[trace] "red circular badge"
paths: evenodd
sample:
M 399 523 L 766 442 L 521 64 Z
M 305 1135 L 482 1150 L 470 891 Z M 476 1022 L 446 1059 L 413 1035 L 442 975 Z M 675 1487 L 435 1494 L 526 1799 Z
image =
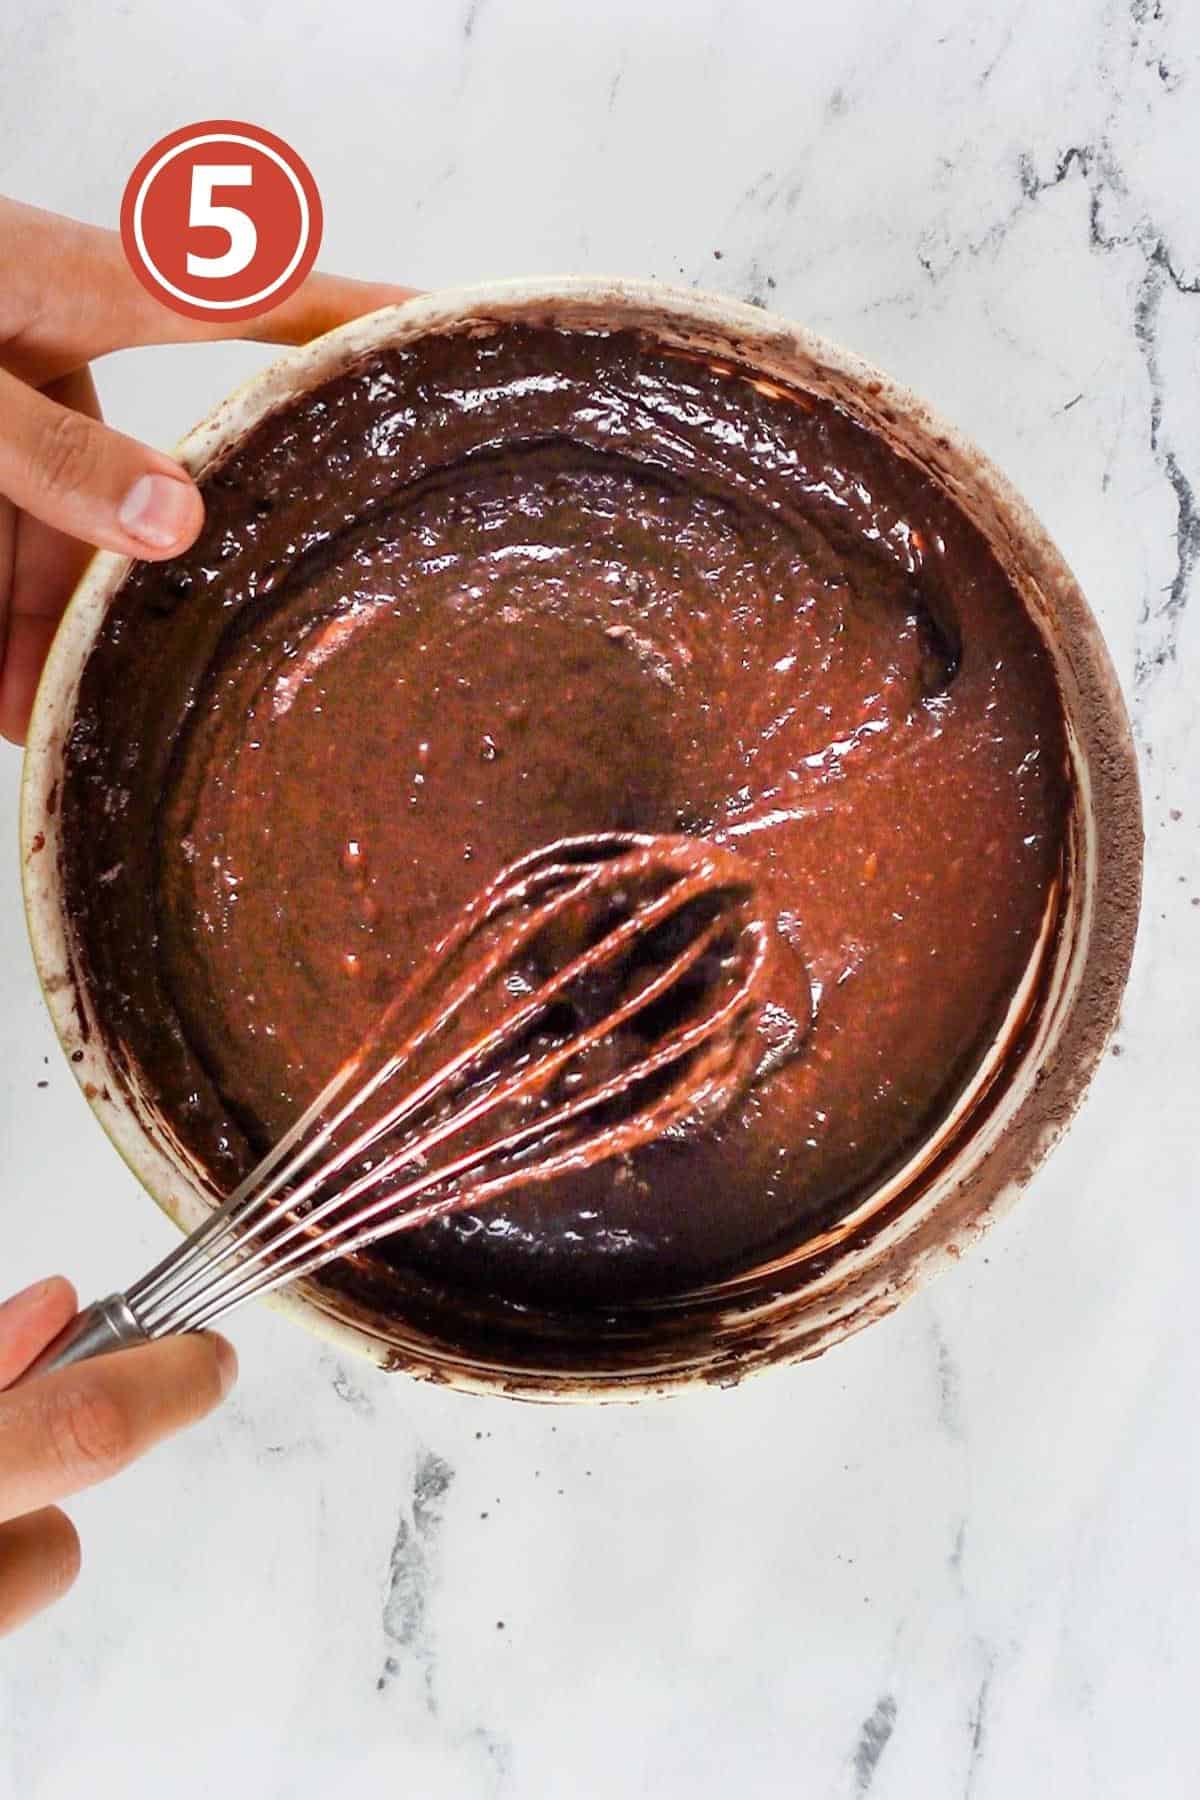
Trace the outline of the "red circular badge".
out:
M 212 321 L 248 319 L 279 305 L 308 276 L 316 257 L 322 233 L 322 206 L 311 172 L 290 145 L 263 128 L 227 119 L 189 125 L 158 140 L 139 161 L 127 183 L 121 207 L 121 237 L 127 259 L 141 283 L 160 302 L 184 316 Z

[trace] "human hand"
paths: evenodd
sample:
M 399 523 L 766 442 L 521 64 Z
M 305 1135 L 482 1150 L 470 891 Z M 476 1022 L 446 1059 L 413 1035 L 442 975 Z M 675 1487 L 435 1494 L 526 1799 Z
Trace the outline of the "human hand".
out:
M 68 1591 L 80 1569 L 80 1544 L 74 1527 L 55 1502 L 115 1474 L 166 1436 L 208 1414 L 232 1387 L 238 1373 L 235 1352 L 223 1338 L 208 1332 L 173 1337 L 103 1356 L 12 1386 L 77 1311 L 75 1291 L 63 1278 L 50 1278 L 0 1304 L 0 1448 L 0 1634 L 11 1630 Z
M 23 742 L 41 669 L 59 618 L 93 546 L 149 560 L 165 560 L 191 545 L 203 524 L 203 501 L 187 473 L 171 458 L 103 425 L 89 362 L 110 351 L 137 346 L 237 337 L 296 345 L 365 312 L 411 297 L 416 290 L 314 274 L 281 306 L 253 320 L 221 325 L 187 319 L 168 310 L 143 289 L 127 265 L 118 235 L 0 198 L 0 605 L 0 735 Z

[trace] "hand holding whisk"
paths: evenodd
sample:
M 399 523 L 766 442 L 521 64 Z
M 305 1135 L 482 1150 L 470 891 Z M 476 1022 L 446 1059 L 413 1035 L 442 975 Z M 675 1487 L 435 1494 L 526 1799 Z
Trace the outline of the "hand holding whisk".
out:
M 509 866 L 467 907 L 417 977 L 385 1008 L 373 1030 L 281 1140 L 195 1231 L 134 1286 L 85 1310 L 45 1352 L 30 1374 L 174 1332 L 203 1329 L 248 1299 L 304 1277 L 383 1238 L 605 1159 L 714 1118 L 748 1082 L 759 1050 L 755 1028 L 765 997 L 771 934 L 755 911 L 749 874 L 735 854 L 704 840 L 618 833 L 557 841 Z

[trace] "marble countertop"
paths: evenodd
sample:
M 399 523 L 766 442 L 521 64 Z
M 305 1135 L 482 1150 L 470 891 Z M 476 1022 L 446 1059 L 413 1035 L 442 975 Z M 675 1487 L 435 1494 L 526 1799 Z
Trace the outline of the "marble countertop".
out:
M 195 117 L 240 116 L 279 130 L 308 157 L 326 198 L 326 266 L 434 286 L 488 275 L 574 270 L 654 275 L 763 302 L 859 350 L 925 394 L 1011 472 L 1064 550 L 1102 622 L 1134 714 L 1149 832 L 1144 926 L 1119 1034 L 1083 1112 L 1020 1206 L 950 1277 L 819 1363 L 639 1409 L 547 1410 L 451 1395 L 343 1362 L 294 1326 L 260 1309 L 233 1322 L 244 1378 L 223 1414 L 75 1506 L 87 1564 L 73 1596 L 0 1652 L 0 1795 L 29 1800 L 115 1795 L 287 1800 L 369 1790 L 437 1800 L 867 1796 L 874 1800 L 1181 1800 L 1200 1791 L 1194 1715 L 1200 1653 L 1196 1126 L 1200 1085 L 1200 500 L 1200 40 L 1185 0 L 956 0 L 565 5 L 560 1 L 220 0 L 192 9 L 163 0 L 32 0 L 1 25 L 0 189 L 110 224 L 127 170 L 155 137 Z M 12 849 L 0 873 L 0 1130 L 5 1290 L 65 1264 L 84 1292 L 109 1291 L 167 1248 L 171 1233 L 108 1149 L 57 1050 L 31 973 Z M 124 428 L 168 444 L 265 354 L 229 345 L 120 356 L 101 369 L 102 398 Z M 14 844 L 17 756 L 0 758 L 3 841 Z

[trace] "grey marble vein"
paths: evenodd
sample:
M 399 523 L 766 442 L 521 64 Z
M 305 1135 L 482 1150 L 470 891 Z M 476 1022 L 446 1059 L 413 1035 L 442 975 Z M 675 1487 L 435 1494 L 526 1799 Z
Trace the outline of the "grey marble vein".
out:
M 390 1553 L 382 1616 L 383 1633 L 388 1649 L 375 1686 L 382 1692 L 410 1658 L 421 1668 L 427 1706 L 432 1713 L 438 1710 L 435 1689 L 435 1640 L 429 1616 L 432 1583 L 435 1577 L 437 1540 L 443 1520 L 444 1502 L 455 1476 L 452 1467 L 436 1452 L 424 1451 L 417 1460 L 410 1500 L 400 1515 Z
M 879 1764 L 895 1729 L 898 1708 L 894 1696 L 889 1693 L 881 1696 L 868 1716 L 863 1722 L 853 1754 L 853 1764 L 856 1795 L 862 1796 L 868 1793 L 874 1781 Z
M 968 1749 L 966 1771 L 962 1793 L 964 1800 L 973 1800 L 983 1765 L 983 1759 L 986 1745 L 987 1711 L 991 1689 L 993 1672 L 990 1664 L 981 1678 L 974 1697 L 968 1722 Z

